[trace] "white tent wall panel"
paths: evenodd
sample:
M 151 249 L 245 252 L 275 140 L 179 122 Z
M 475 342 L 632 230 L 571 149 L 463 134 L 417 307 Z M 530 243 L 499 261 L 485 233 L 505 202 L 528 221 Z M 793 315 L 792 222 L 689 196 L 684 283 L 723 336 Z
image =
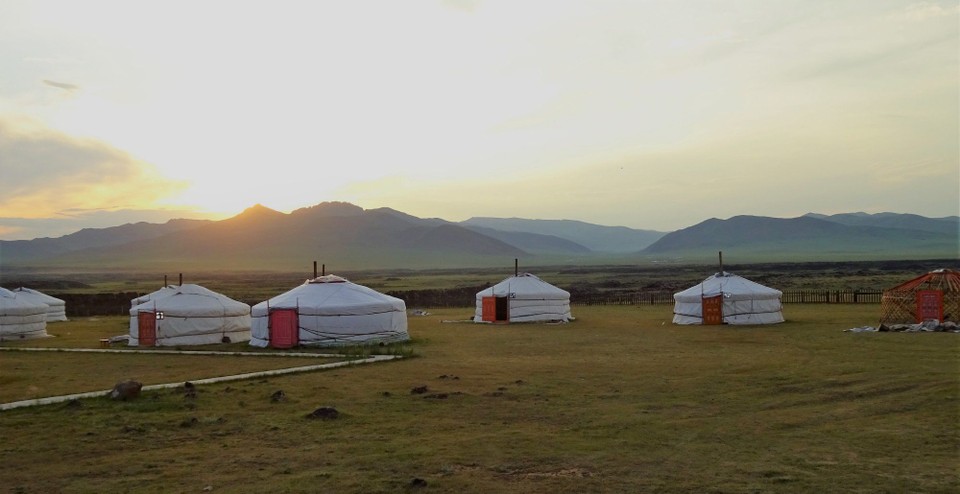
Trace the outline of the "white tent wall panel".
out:
M 338 346 L 356 344 L 401 342 L 409 340 L 405 302 L 334 275 L 324 275 L 251 307 L 251 346 L 264 347 L 270 345 L 269 314 L 271 310 L 288 309 L 297 311 L 299 345 Z
M 516 276 L 512 276 L 489 288 L 482 290 L 476 294 L 476 300 L 474 322 L 483 322 L 483 299 L 488 297 L 507 298 L 509 306 L 509 322 L 534 322 L 567 321 L 573 320 L 570 308 L 570 293 L 542 280 L 530 273 L 523 273 Z
M 0 341 L 42 338 L 50 336 L 46 333 L 47 319 L 47 305 L 33 300 L 6 289 L 0 287 Z
M 0 341 L 8 341 L 26 339 L 44 338 L 49 336 L 46 331 L 46 313 L 37 313 L 30 315 L 4 315 L 0 316 Z
M 511 298 L 508 303 L 509 305 L 509 314 L 510 322 L 556 321 L 561 320 L 568 321 L 572 319 L 569 300 L 544 300 L 516 298 Z M 480 299 L 477 304 L 475 311 L 474 321 L 479 322 L 483 321 L 482 306 L 482 299 Z
M 299 314 L 299 344 L 306 346 L 339 346 L 365 343 L 371 340 L 387 343 L 405 341 L 409 340 L 405 310 L 370 314 L 334 315 L 321 315 Z M 268 314 L 253 317 L 250 343 L 252 346 L 267 347 L 270 339 L 268 324 L 269 320 Z
M 48 295 L 39 291 L 24 287 L 20 287 L 12 290 L 19 297 L 25 300 L 46 305 L 46 318 L 47 322 L 56 322 L 67 321 L 65 306 L 65 301 L 61 299 Z
M 170 289 L 161 289 L 163 296 L 155 297 L 130 309 L 129 338 L 128 345 L 137 347 L 140 343 L 139 318 L 140 313 L 162 313 L 163 317 L 156 320 L 156 346 L 197 345 L 220 343 L 225 335 L 232 342 L 241 342 L 250 340 L 250 306 L 198 285 L 186 284 Z
M 228 337 L 230 342 L 242 342 L 250 340 L 251 330 L 251 320 L 250 315 L 210 317 L 172 317 L 165 314 L 163 320 L 157 320 L 156 330 L 157 346 L 198 345 L 221 343 L 224 337 Z M 130 316 L 130 333 L 129 346 L 139 346 L 138 316 Z
M 729 300 L 725 298 L 722 307 L 724 322 L 728 324 L 740 325 L 761 324 L 772 324 L 784 322 L 780 300 Z M 679 302 L 675 305 L 673 323 L 683 325 L 698 325 L 703 323 L 702 312 L 702 301 L 698 300 L 694 302 Z
M 723 323 L 735 325 L 771 324 L 783 322 L 781 298 L 782 292 L 762 285 L 733 274 L 724 272 L 709 277 L 700 284 L 689 288 L 674 295 L 675 302 L 673 323 L 681 325 L 696 325 L 703 324 L 702 306 L 704 298 L 723 296 L 722 309 Z

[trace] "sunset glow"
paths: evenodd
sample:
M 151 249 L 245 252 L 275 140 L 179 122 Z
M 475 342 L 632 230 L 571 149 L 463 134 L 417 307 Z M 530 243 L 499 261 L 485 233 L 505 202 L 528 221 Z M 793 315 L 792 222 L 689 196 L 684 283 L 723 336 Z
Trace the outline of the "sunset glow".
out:
M 258 202 L 283 212 L 335 199 L 370 208 L 386 206 L 419 216 L 460 220 L 475 216 L 569 219 L 666 231 L 684 227 L 707 218 L 747 214 L 787 217 L 813 212 L 893 211 L 938 217 L 960 214 L 957 197 L 960 188 L 959 7 L 953 1 L 725 2 L 512 2 L 454 1 L 238 2 L 7 1 L 0 9 L 0 239 L 61 235 L 85 227 L 186 216 L 222 218 Z

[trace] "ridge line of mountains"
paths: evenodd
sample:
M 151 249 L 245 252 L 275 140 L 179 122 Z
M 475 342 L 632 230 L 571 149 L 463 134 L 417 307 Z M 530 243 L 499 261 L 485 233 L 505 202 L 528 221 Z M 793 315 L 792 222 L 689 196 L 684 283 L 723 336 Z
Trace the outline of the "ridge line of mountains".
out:
M 426 268 L 476 267 L 508 264 L 511 258 L 521 258 L 525 264 L 591 264 L 621 262 L 695 262 L 712 260 L 720 250 L 740 262 L 879 259 L 957 259 L 960 255 L 960 217 L 929 218 L 910 214 L 886 213 L 811 214 L 789 219 L 740 215 L 725 220 L 713 218 L 672 233 L 592 224 L 580 221 L 474 217 L 458 223 L 436 218 L 420 218 L 388 208 L 366 209 L 344 202 L 326 202 L 284 214 L 257 204 L 236 216 L 221 221 L 176 219 L 160 224 L 142 222 L 106 228 L 86 229 L 60 237 L 0 242 L 0 268 L 185 268 L 212 270 L 274 270 L 299 269 L 316 259 L 341 269 Z

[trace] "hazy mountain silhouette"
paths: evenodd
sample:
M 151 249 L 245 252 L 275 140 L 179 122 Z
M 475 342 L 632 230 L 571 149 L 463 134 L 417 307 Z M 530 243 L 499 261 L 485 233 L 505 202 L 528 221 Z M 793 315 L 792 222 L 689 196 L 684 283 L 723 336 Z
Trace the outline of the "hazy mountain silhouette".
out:
M 470 227 L 483 227 L 508 232 L 521 232 L 555 236 L 583 246 L 592 251 L 610 253 L 626 253 L 639 251 L 665 235 L 667 233 L 650 230 L 641 230 L 618 226 L 602 226 L 574 220 L 539 220 L 516 218 L 502 218 L 474 217 L 460 223 Z
M 957 219 L 953 219 L 955 233 L 907 228 L 851 225 L 810 215 L 787 219 L 752 216 L 738 216 L 725 220 L 713 218 L 692 226 L 668 234 L 642 251 L 646 254 L 695 256 L 702 255 L 713 255 L 720 250 L 727 252 L 736 251 L 745 256 L 823 258 L 848 258 L 863 255 L 871 257 L 903 258 L 939 256 L 949 258 L 957 258 L 960 245 L 956 232 Z M 899 224 L 914 224 L 910 222 L 895 222 Z
M 466 267 L 509 264 L 515 256 L 527 263 L 645 262 L 651 259 L 709 257 L 722 250 L 737 256 L 741 262 L 760 258 L 781 260 L 875 258 L 899 259 L 940 257 L 953 259 L 958 257 L 958 217 L 934 219 L 911 215 L 853 213 L 826 217 L 813 214 L 787 219 L 741 215 L 727 220 L 713 219 L 670 233 L 595 225 L 578 221 L 475 218 L 458 223 L 435 218 L 424 219 L 388 208 L 365 210 L 349 203 L 328 202 L 284 213 L 257 204 L 231 218 L 219 221 L 173 220 L 163 224 L 138 223 L 99 229 L 86 229 L 58 238 L 43 238 L 26 241 L 0 241 L 0 267 L 47 268 L 262 270 L 301 269 L 316 260 L 338 269 Z
M 851 226 L 867 226 L 936 232 L 958 235 L 960 226 L 960 217 L 954 216 L 939 218 L 930 218 L 912 214 L 888 213 L 890 212 L 870 214 L 862 212 L 828 215 L 809 213 L 805 216 Z

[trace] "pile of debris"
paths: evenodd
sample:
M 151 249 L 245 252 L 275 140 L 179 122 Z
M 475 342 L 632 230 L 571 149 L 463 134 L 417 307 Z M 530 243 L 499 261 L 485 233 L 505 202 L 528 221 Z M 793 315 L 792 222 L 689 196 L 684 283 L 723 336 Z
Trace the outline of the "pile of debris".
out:
M 911 324 L 894 324 L 888 325 L 881 323 L 878 327 L 866 326 L 843 330 L 846 332 L 947 332 L 960 333 L 960 325 L 952 321 L 941 322 L 937 320 L 927 320 L 921 323 Z

